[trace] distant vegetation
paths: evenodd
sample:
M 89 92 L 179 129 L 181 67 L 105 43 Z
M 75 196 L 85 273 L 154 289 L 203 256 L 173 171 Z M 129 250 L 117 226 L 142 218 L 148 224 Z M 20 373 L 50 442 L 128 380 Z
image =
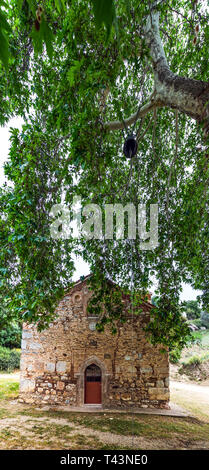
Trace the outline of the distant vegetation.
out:
M 18 369 L 20 366 L 20 357 L 21 351 L 16 349 L 9 350 L 11 349 L 0 346 L 0 371 L 13 371 L 14 369 Z
M 10 349 L 15 348 L 20 348 L 21 346 L 21 341 L 22 329 L 20 325 L 16 322 L 12 322 L 11 324 L 3 326 L 0 330 L 0 346 L 5 347 Z
M 207 312 L 201 312 L 201 322 L 202 326 L 203 326 L 209 329 L 209 313 Z
M 204 351 L 209 349 L 209 330 L 199 330 L 191 333 L 191 339 L 186 348 L 184 348 L 183 352 L 181 349 L 177 348 L 171 351 L 170 354 L 170 362 L 174 364 L 176 364 L 180 361 L 183 365 L 184 361 L 181 360 L 182 354 L 184 352 L 191 349 L 191 356 L 188 361 L 192 364 L 192 359 L 196 360 L 197 356 L 196 352 L 192 353 L 193 347 L 194 346 L 195 348 L 195 346 L 199 348 L 198 359 L 201 362 L 209 359 L 209 353 L 207 358 L 206 356 L 208 355 Z
M 0 313 L 0 371 L 12 371 L 20 367 L 20 353 L 22 329 L 20 324 L 15 321 L 9 323 L 6 318 L 5 318 Z
M 200 318 L 201 314 L 201 310 L 200 308 L 197 300 L 190 300 L 188 301 L 184 301 L 183 304 L 184 312 L 186 315 L 188 320 L 195 319 L 196 319 Z
M 190 300 L 188 301 L 184 301 L 182 305 L 183 305 L 183 311 L 188 321 L 192 321 L 192 324 L 196 326 L 197 328 L 206 327 L 204 328 L 209 328 L 209 312 L 203 311 L 200 308 L 197 300 Z

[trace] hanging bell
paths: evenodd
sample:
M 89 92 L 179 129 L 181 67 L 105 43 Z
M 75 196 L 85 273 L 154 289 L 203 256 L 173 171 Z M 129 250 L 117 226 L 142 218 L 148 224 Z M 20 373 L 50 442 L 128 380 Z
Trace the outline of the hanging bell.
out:
M 132 133 L 131 135 L 127 136 L 123 147 L 123 151 L 126 157 L 128 158 L 132 158 L 136 155 L 138 146 L 136 139 Z

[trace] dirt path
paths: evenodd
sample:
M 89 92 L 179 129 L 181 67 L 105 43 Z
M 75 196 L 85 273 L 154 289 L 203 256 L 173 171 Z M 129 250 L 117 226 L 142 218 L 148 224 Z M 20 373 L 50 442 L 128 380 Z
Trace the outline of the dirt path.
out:
M 203 400 L 204 401 L 209 404 L 209 386 L 208 386 L 204 384 L 199 385 L 188 383 L 173 381 L 172 380 L 170 384 L 171 390 L 182 390 L 188 392 L 193 395 L 193 394 L 198 395 L 199 399 Z
M 11 373 L 5 372 L 6 373 L 2 372 L 0 374 L 0 380 L 6 380 L 12 382 L 10 381 L 15 381 L 19 382 L 20 380 L 20 374 L 19 370 L 17 371 L 15 371 Z
M 191 412 L 191 413 L 209 423 L 209 387 L 207 384 L 201 385 L 197 385 L 193 383 L 188 383 L 173 381 L 170 382 L 171 397 L 171 401 L 181 406 Z

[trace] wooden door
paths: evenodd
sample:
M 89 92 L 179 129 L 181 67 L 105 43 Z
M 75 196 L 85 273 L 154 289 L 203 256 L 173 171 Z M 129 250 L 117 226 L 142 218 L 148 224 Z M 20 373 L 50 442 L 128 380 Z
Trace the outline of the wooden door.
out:
M 90 364 L 92 365 L 88 366 L 85 372 L 85 403 L 88 404 L 101 404 L 101 372 L 100 368 L 96 365 L 94 364 Z

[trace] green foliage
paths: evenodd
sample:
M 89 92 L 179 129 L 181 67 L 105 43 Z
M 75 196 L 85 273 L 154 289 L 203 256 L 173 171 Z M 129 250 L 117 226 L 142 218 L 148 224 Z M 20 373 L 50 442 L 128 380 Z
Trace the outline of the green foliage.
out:
M 7 348 L 0 346 L 0 370 L 3 371 L 13 371 L 14 369 L 18 369 L 20 366 L 20 359 L 21 351 L 15 349 L 11 350 Z
M 2 346 L 11 349 L 16 348 L 20 348 L 21 344 L 21 340 L 22 330 L 20 326 L 16 323 L 14 322 L 9 325 L 5 326 L 5 327 L 0 329 L 0 346 Z
M 7 6 L 5 2 L 1 1 L 0 2 L 0 60 L 4 65 L 7 70 L 8 66 L 9 52 L 8 39 L 8 35 L 11 31 L 11 28 L 7 20 L 7 18 L 6 13 L 1 8 Z
M 169 359 L 171 363 L 175 364 L 178 363 L 181 357 L 181 354 L 182 350 L 178 348 L 176 348 L 171 351 L 170 351 L 169 355 Z
M 195 366 L 195 367 L 200 365 L 202 361 L 201 357 L 200 357 L 196 355 L 195 355 L 191 357 L 185 362 L 183 362 L 183 366 L 185 367 L 186 366 Z
M 38 30 L 36 29 L 35 25 L 33 25 L 31 36 L 33 40 L 34 48 L 34 52 L 38 54 L 42 52 L 43 50 L 43 45 L 45 42 L 46 48 L 46 50 L 49 57 L 51 59 L 53 55 L 53 33 L 47 22 L 45 18 L 43 18 L 40 24 L 40 26 Z
M 151 300 L 152 306 L 153 304 L 156 308 L 157 307 L 159 300 L 160 299 L 156 296 L 152 296 Z
M 76 79 L 79 79 L 80 71 L 81 68 L 83 63 L 84 63 L 84 58 L 82 58 L 81 61 L 76 60 L 74 63 L 69 69 L 67 73 L 67 78 L 71 87 L 72 86 L 75 84 Z
M 54 53 L 54 43 L 55 39 L 53 31 L 48 21 L 49 15 L 55 7 L 58 17 L 66 15 L 66 4 L 65 0 L 53 0 L 45 2 L 43 6 L 37 4 L 35 0 L 13 0 L 11 3 L 17 14 L 16 25 L 21 23 L 24 15 L 25 15 L 26 24 L 30 25 L 27 31 L 33 42 L 34 52 L 38 54 L 42 53 L 44 43 L 45 45 L 48 56 L 51 60 Z M 12 56 L 9 49 L 9 36 L 12 31 L 11 27 L 8 21 L 12 11 L 9 2 L 0 0 L 0 60 L 6 69 L 8 69 L 8 63 Z M 109 36 L 113 22 L 116 18 L 114 2 L 113 0 L 92 0 L 93 6 L 93 10 L 95 17 L 95 23 L 99 29 L 104 22 L 107 32 L 107 36 Z
M 209 345 L 209 331 L 207 330 L 205 331 L 198 331 L 192 332 L 192 336 L 195 340 L 196 341 L 200 344 L 201 344 L 201 346 L 206 348 L 207 349 Z
M 202 326 L 204 326 L 202 323 L 201 319 L 199 317 L 198 319 L 192 320 L 192 324 L 198 327 L 199 328 Z M 190 321 L 189 323 L 191 323 Z
M 203 346 L 202 341 L 203 336 L 204 332 L 198 331 L 194 331 L 191 333 L 192 341 L 190 342 L 194 342 L 192 343 L 197 344 Z
M 118 325 L 125 322 L 124 307 L 123 301 L 124 295 L 119 287 L 106 279 L 98 276 L 93 276 L 95 277 L 91 277 L 88 283 L 89 287 L 92 291 L 92 296 L 88 303 L 88 315 L 95 316 L 98 320 L 96 326 L 97 331 L 103 332 L 106 324 L 110 324 L 111 328 L 112 334 L 116 334 Z
M 201 312 L 201 325 L 204 326 L 209 329 L 209 313 L 207 312 Z
M 65 0 L 55 0 L 55 5 L 59 13 L 62 13 L 64 11 L 65 7 Z
M 184 301 L 182 304 L 184 309 L 184 313 L 186 313 L 187 317 L 187 319 L 191 320 L 192 319 L 196 319 L 200 318 L 201 310 L 198 304 L 198 301 L 194 300 L 190 300 L 188 301 Z
M 202 363 L 207 362 L 208 362 L 209 358 L 209 353 L 204 353 L 204 354 L 197 356 L 199 355 L 194 355 L 183 362 L 182 361 L 182 366 L 179 370 L 179 372 L 180 374 L 185 373 L 188 369 L 195 368 L 201 366 Z
M 6 237 L 5 251 L 7 258 L 7 276 L 2 277 L 2 291 L 6 297 L 5 310 L 25 321 L 33 319 L 41 327 L 49 323 L 49 317 L 45 316 L 45 312 L 54 312 L 54 305 L 63 294 L 65 286 L 69 284 L 73 268 L 72 259 L 67 256 L 63 257 L 63 248 L 72 247 L 73 242 L 69 240 L 63 245 L 61 240 L 53 240 L 50 236 L 49 226 L 50 222 L 50 212 L 53 202 L 57 202 L 58 194 L 62 189 L 61 185 L 57 189 L 57 179 L 58 175 L 57 164 L 53 159 L 51 160 L 53 168 L 50 169 L 50 154 L 59 146 L 59 141 L 55 135 L 49 143 L 39 131 L 38 126 L 33 131 L 33 137 L 31 131 L 31 126 L 25 125 L 20 136 L 17 130 L 12 130 L 11 142 L 11 160 L 6 166 L 7 175 L 15 182 L 15 189 L 5 194 L 7 209 L 7 220 L 2 219 L 2 236 Z M 20 269 L 22 273 L 21 278 L 15 284 L 12 298 L 10 294 L 10 287 L 15 271 Z M 38 153 L 42 154 L 41 164 L 37 166 L 36 159 Z M 49 179 L 44 191 L 43 179 Z M 64 164 L 63 169 L 59 171 L 61 182 Z M 34 277 L 34 268 L 38 270 Z M 43 186 L 40 194 L 39 185 Z M 60 152 L 60 158 L 65 147 Z M 56 174 L 56 184 L 53 181 Z M 45 216 L 48 211 L 47 222 Z M 5 230 L 8 235 L 3 235 Z M 52 176 L 49 178 L 50 170 Z M 60 249 L 56 250 L 59 244 Z M 25 219 L 26 211 L 28 215 Z
M 170 351 L 181 351 L 184 346 L 191 340 L 191 333 L 187 324 L 183 318 L 181 309 L 178 303 L 178 299 L 175 292 L 172 298 L 171 292 L 164 297 L 162 296 L 158 299 L 157 306 L 153 307 L 151 314 L 152 321 L 147 325 L 146 330 L 151 336 L 151 340 L 153 344 L 159 343 L 161 338 L 162 344 L 167 345 Z
M 110 32 L 110 30 L 114 20 L 116 16 L 115 15 L 115 9 L 114 0 L 92 0 L 93 5 L 93 9 L 97 26 L 99 27 L 104 23 L 106 27 L 108 35 Z

